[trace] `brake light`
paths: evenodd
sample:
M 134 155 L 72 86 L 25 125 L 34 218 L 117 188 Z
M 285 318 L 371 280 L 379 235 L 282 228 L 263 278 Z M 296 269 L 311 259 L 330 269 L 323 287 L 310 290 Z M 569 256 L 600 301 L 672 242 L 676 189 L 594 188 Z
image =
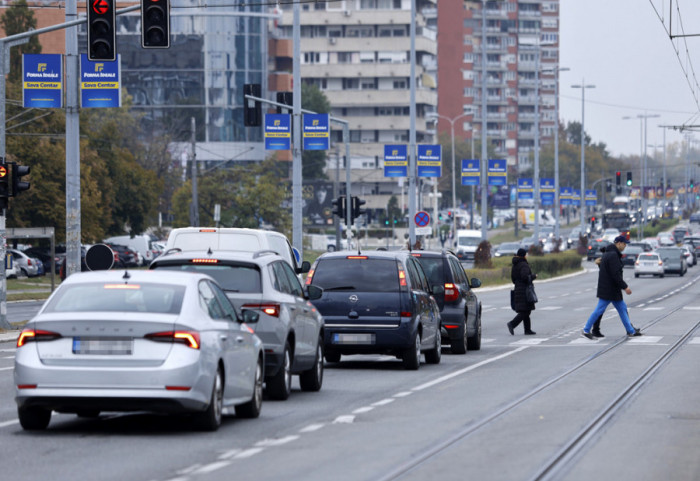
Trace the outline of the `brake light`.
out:
M 305 281 L 305 285 L 311 285 L 311 284 L 315 270 L 314 269 L 310 269 L 308 273 Z
M 348 256 L 345 258 L 350 259 L 368 259 L 368 257 L 366 256 L 356 255 L 354 256 Z
M 190 261 L 191 263 L 196 264 L 216 264 L 220 261 L 217 259 L 213 259 L 195 258 Z
M 42 341 L 49 341 L 61 338 L 62 336 L 58 333 L 52 331 L 40 330 L 29 329 L 25 329 L 21 331 L 17 341 L 16 347 L 21 347 L 27 343 L 33 341 L 37 342 Z
M 421 254 L 419 253 L 412 253 L 411 255 L 414 257 L 421 257 Z
M 32 266 L 32 261 L 31 259 L 27 259 L 27 262 L 28 266 Z
M 199 229 L 199 232 L 216 232 L 216 229 L 208 228 L 210 229 Z
M 280 311 L 280 304 L 275 304 L 269 303 L 271 304 L 244 304 L 240 309 L 252 309 L 261 311 L 266 314 L 273 317 L 279 317 Z
M 459 291 L 456 285 L 452 283 L 446 283 L 444 286 L 445 292 L 444 294 L 445 302 L 453 302 L 459 300 Z
M 400 266 L 398 267 L 398 271 L 399 281 L 400 287 L 407 287 L 407 283 L 405 273 L 402 267 Z
M 144 335 L 146 339 L 157 342 L 169 342 L 182 344 L 193 349 L 200 349 L 200 337 L 198 332 L 194 331 L 164 331 L 160 332 L 152 333 Z
M 138 290 L 140 289 L 140 285 L 134 284 L 106 284 L 102 287 L 105 289 L 121 289 Z
M 400 314 L 401 317 L 404 318 L 412 318 L 413 315 L 412 312 L 408 311 L 402 311 Z

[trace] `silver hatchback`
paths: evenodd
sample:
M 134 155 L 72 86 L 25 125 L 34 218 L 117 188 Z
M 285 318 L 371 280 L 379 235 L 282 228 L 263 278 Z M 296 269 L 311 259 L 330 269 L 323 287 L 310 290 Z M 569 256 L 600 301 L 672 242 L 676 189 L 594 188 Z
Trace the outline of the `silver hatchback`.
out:
M 104 411 L 146 411 L 170 413 L 192 413 L 196 425 L 203 430 L 216 430 L 220 425 L 224 409 L 234 408 L 237 415 L 244 417 L 257 417 L 261 411 L 264 359 L 261 342 L 250 327 L 238 317 L 231 303 L 216 282 L 208 276 L 188 273 L 111 270 L 74 274 L 62 283 L 18 337 L 15 361 L 14 377 L 19 419 L 23 429 L 44 429 L 49 425 L 52 411 L 74 413 L 85 416 L 95 416 Z M 246 321 L 255 322 L 257 316 L 251 315 Z

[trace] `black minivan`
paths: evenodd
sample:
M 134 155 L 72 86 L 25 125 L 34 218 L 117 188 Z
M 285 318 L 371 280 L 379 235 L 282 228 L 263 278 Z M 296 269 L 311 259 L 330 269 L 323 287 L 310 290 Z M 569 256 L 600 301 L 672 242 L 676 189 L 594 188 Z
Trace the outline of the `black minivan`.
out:
M 417 370 L 420 365 L 421 353 L 425 353 L 426 363 L 438 364 L 441 360 L 440 312 L 421 264 L 407 251 L 374 251 L 355 254 L 346 251 L 325 253 L 318 258 L 308 273 L 306 284 L 321 287 L 324 291 L 322 297 L 311 301 L 325 319 L 324 342 L 325 359 L 329 362 L 339 362 L 342 355 L 363 354 L 387 354 L 402 359 L 405 369 Z

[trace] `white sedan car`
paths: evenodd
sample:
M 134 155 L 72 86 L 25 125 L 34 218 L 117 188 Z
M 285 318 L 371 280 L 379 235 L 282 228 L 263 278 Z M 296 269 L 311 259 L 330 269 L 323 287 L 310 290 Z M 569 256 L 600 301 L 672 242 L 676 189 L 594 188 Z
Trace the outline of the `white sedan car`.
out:
M 649 252 L 647 253 L 641 253 L 637 258 L 634 265 L 634 273 L 636 279 L 641 275 L 648 275 L 664 277 L 664 263 L 660 256 L 654 252 Z
M 258 417 L 261 409 L 264 362 L 262 343 L 250 327 L 237 316 L 233 306 L 217 283 L 208 276 L 191 272 L 111 270 L 73 274 L 62 283 L 18 336 L 14 373 L 15 395 L 20 423 L 25 430 L 38 430 L 47 428 L 53 411 L 94 417 L 105 411 L 146 411 L 168 413 L 191 413 L 197 428 L 214 431 L 220 426 L 224 408 L 235 408 L 236 414 L 243 417 Z M 251 311 L 244 321 L 255 323 L 259 315 Z

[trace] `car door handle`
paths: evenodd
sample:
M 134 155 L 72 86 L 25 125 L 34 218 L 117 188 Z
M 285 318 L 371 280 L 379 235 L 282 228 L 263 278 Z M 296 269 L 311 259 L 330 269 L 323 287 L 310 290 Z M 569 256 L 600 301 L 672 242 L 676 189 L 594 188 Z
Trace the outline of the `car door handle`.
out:
M 226 341 L 228 337 L 229 336 L 225 335 L 221 334 L 223 335 L 219 335 L 219 339 L 223 341 Z
M 243 343 L 245 340 L 243 336 L 237 336 L 236 338 L 236 342 L 239 343 Z

